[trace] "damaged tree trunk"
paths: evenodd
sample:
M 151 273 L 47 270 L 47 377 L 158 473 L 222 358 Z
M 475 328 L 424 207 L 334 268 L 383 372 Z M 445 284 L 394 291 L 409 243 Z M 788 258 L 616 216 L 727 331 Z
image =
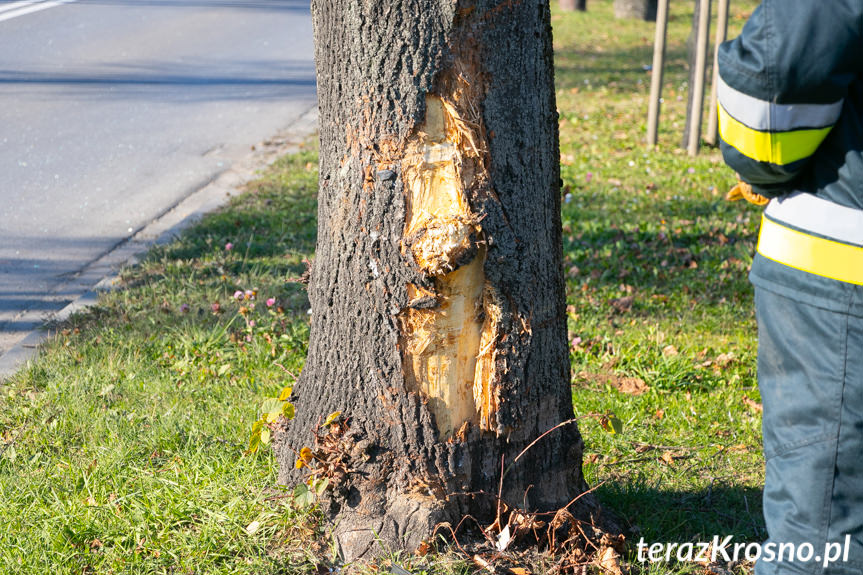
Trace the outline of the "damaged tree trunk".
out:
M 297 417 L 273 437 L 283 484 L 302 482 L 318 462 L 308 454 L 303 469 L 294 467 L 301 449 L 313 443 L 312 429 L 331 412 L 342 412 L 342 423 L 326 441 L 337 471 L 329 473 L 328 512 L 337 515 L 336 536 L 347 560 L 379 553 L 378 541 L 391 548 L 415 548 L 442 521 L 456 521 L 466 513 L 486 518 L 495 512 L 502 468 L 512 465 L 502 483 L 503 500 L 535 511 L 561 508 L 586 489 L 581 472 L 582 443 L 576 424 L 565 425 L 542 439 L 512 466 L 515 456 L 542 433 L 572 417 L 561 241 L 558 144 L 548 0 L 401 0 L 389 2 L 313 0 L 320 116 L 320 171 L 318 245 L 309 288 L 312 328 L 306 365 L 294 390 Z

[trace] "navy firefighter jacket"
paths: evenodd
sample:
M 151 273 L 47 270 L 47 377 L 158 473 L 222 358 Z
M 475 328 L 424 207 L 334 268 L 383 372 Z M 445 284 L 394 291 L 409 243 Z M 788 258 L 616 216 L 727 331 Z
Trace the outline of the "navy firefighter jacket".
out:
M 863 0 L 763 0 L 746 23 L 740 36 L 719 46 L 719 124 L 723 159 L 759 194 L 772 198 L 764 212 L 758 248 L 749 277 L 755 285 L 824 308 L 863 316 Z

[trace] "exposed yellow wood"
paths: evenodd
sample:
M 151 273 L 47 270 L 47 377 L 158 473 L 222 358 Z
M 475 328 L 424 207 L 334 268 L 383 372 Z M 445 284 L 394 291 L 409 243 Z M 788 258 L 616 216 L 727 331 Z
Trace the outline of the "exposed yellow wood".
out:
M 454 107 L 437 96 L 427 96 L 426 122 L 407 145 L 407 152 L 402 162 L 402 172 L 406 189 L 407 214 L 404 235 L 404 250 L 410 250 L 417 265 L 434 283 L 434 291 L 408 285 L 408 296 L 417 306 L 408 308 L 401 313 L 402 345 L 408 384 L 426 397 L 442 437 L 450 437 L 468 421 L 488 430 L 493 423 L 494 400 L 492 388 L 495 320 L 484 311 L 485 247 L 481 242 L 482 231 L 465 195 L 476 175 L 477 137 L 468 123 L 459 118 Z
M 408 153 L 403 162 L 403 171 L 407 192 L 407 219 L 405 229 L 405 238 L 413 238 L 411 249 L 418 266 L 430 275 L 441 275 L 453 270 L 460 254 L 471 248 L 471 235 L 478 230 L 464 194 L 460 171 L 462 152 L 447 136 L 447 120 L 449 115 L 441 99 L 430 95 L 427 99 L 427 114 L 425 123 L 415 139 L 408 145 Z
M 477 350 L 479 349 L 482 325 L 477 320 L 477 305 L 482 300 L 483 278 L 483 258 L 477 256 L 473 261 L 444 276 L 437 282 L 439 306 L 433 309 L 410 309 L 405 325 L 406 349 L 410 363 L 408 373 L 413 382 L 426 396 L 442 435 L 449 436 L 466 421 L 477 422 L 476 409 L 473 394 Z
M 473 388 L 474 403 L 478 412 L 480 429 L 490 430 L 495 428 L 496 420 L 497 403 L 493 388 L 495 343 L 497 343 L 497 334 L 500 312 L 496 305 L 491 303 L 491 298 L 486 295 L 483 305 L 485 315 L 481 331 L 479 347 L 476 359 Z

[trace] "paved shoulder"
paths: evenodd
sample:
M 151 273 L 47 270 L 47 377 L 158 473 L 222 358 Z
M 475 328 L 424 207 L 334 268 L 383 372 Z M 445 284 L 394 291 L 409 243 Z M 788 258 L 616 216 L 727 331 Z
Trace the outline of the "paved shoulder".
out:
M 316 105 L 309 3 L 290 0 L 145 0 L 122 2 L 80 0 L 47 6 L 45 2 L 0 2 L 0 149 L 0 356 L 45 319 L 82 295 L 91 277 L 82 273 L 192 193 L 198 191 L 249 154 L 251 146 L 289 127 Z M 5 19 L 1 18 L 43 4 L 43 8 Z

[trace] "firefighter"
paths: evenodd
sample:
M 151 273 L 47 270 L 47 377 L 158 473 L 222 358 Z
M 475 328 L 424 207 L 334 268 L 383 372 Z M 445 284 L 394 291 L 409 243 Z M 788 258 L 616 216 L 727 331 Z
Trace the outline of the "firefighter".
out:
M 719 122 L 723 157 L 743 181 L 732 193 L 765 205 L 757 250 L 751 269 L 759 336 L 758 377 L 763 404 L 763 437 L 766 472 L 763 506 L 769 542 L 805 547 L 791 560 L 758 560 L 755 575 L 806 573 L 863 573 L 863 35 L 863 0 L 764 0 L 748 19 L 739 37 L 719 47 Z M 837 560 L 828 565 L 823 552 L 830 543 L 845 543 L 848 535 L 847 561 Z M 805 562 L 806 543 L 816 552 Z

